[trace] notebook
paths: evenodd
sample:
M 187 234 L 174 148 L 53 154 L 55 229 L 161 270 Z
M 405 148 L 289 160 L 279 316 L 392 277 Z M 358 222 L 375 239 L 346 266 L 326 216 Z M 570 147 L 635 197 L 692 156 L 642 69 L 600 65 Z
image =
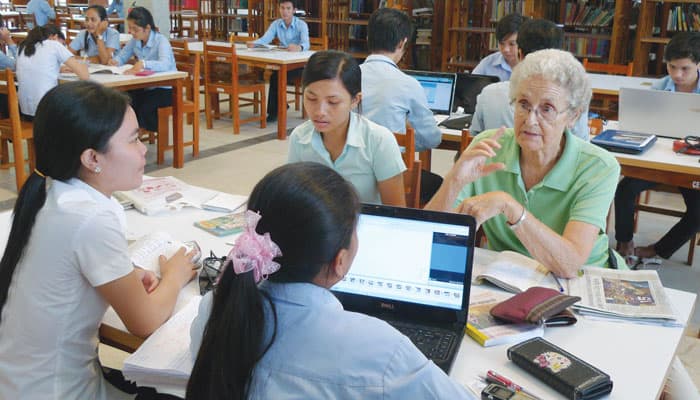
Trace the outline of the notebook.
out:
M 440 125 L 450 129 L 455 129 L 459 130 L 467 128 L 471 125 L 472 116 L 475 111 L 477 97 L 486 86 L 499 81 L 497 76 L 463 73 L 457 73 L 457 78 L 454 97 L 453 101 L 452 112 L 457 112 L 460 106 L 463 110 L 460 114 L 454 115 L 440 123 Z
M 700 95 L 692 93 L 683 93 L 649 89 L 623 88 L 619 91 L 619 130 L 653 134 L 666 137 L 682 139 L 688 135 L 696 136 L 700 135 Z
M 403 72 L 416 79 L 424 90 L 427 100 L 429 109 L 435 114 L 447 115 L 451 112 L 456 83 L 456 77 L 455 73 L 437 72 L 408 70 L 404 70 Z
M 359 249 L 349 273 L 331 289 L 347 310 L 364 313 L 385 320 L 411 339 L 422 352 L 448 374 L 461 344 L 467 319 L 474 248 L 475 220 L 470 216 L 465 215 L 377 205 L 364 205 L 358 224 Z

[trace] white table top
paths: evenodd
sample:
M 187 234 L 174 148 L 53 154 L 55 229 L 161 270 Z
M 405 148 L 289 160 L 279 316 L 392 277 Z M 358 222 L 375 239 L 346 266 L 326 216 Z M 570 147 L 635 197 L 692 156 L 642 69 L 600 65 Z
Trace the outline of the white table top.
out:
M 293 52 L 281 50 L 253 49 L 248 49 L 245 45 L 236 43 L 236 54 L 240 59 L 249 60 L 253 60 L 275 64 L 288 64 L 306 62 L 315 51 L 309 51 Z M 188 42 L 188 49 L 192 52 L 198 54 L 203 54 L 203 41 Z M 231 42 L 209 41 L 208 43 L 219 46 L 231 46 Z
M 621 87 L 644 88 L 648 89 L 656 80 L 655 78 L 639 77 L 631 77 L 615 75 L 591 73 L 587 73 L 590 80 L 593 91 L 605 91 L 618 93 Z
M 98 73 L 90 75 L 90 80 L 101 84 L 107 87 L 112 87 L 116 88 L 129 85 L 149 83 L 153 83 L 157 87 L 157 83 L 173 79 L 183 79 L 187 77 L 187 73 L 180 71 L 170 71 L 168 72 L 159 72 L 146 76 L 127 75 L 105 74 L 100 74 Z M 72 73 L 66 73 L 64 74 L 60 74 L 59 81 L 72 81 L 77 80 L 77 76 Z

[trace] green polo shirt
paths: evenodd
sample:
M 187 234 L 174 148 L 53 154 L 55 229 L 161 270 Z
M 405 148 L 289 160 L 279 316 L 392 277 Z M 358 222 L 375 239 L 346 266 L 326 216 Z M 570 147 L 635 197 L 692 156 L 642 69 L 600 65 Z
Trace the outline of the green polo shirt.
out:
M 524 205 L 531 214 L 561 236 L 568 222 L 574 220 L 591 224 L 600 228 L 599 234 L 586 265 L 608 266 L 608 238 L 605 232 L 607 214 L 615 192 L 620 172 L 619 164 L 613 156 L 605 150 L 565 132 L 566 144 L 559 160 L 543 180 L 526 192 L 522 178 L 519 159 L 520 148 L 516 141 L 513 129 L 507 129 L 500 141 L 502 148 L 490 162 L 501 162 L 507 165 L 505 169 L 491 174 L 465 186 L 458 196 L 455 207 L 463 200 L 472 196 L 495 191 L 503 191 L 509 193 L 515 200 Z M 513 231 L 508 226 L 504 215 L 500 214 L 482 224 L 490 248 L 497 251 L 512 250 L 526 255 L 530 255 Z M 497 130 L 489 130 L 478 135 L 471 145 L 495 134 Z M 618 256 L 618 267 L 626 268 L 623 260 Z

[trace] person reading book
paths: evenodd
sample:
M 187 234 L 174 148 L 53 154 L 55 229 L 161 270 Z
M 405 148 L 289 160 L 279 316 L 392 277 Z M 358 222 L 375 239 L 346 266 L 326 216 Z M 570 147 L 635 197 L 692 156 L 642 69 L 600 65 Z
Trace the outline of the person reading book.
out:
M 121 206 L 110 197 L 114 191 L 132 189 L 141 185 L 146 149 L 138 139 L 138 126 L 127 95 L 95 83 L 80 81 L 62 84 L 50 90 L 39 103 L 34 124 L 36 168 L 21 189 L 14 207 L 12 226 L 0 266 L 0 399 L 33 398 L 40 399 L 119 399 L 128 397 L 105 380 L 97 357 L 98 327 L 108 306 L 112 306 L 131 333 L 145 338 L 170 317 L 181 288 L 195 276 L 190 254 L 181 249 L 170 259 L 160 258 L 161 279 L 132 266 L 127 249 L 125 216 Z
M 700 232 L 700 191 L 688 188 L 678 187 L 686 206 L 686 210 L 680 220 L 658 241 L 646 246 L 636 247 L 633 240 L 635 203 L 641 192 L 656 187 L 659 183 L 633 178 L 625 177 L 619 182 L 615 196 L 615 238 L 617 242 L 617 249 L 626 259 L 629 266 L 634 267 L 644 263 L 661 264 L 661 259 L 668 259 L 682 246 Z M 680 32 L 671 38 L 664 53 L 668 75 L 652 85 L 652 89 L 700 94 L 700 32 Z
M 358 249 L 357 226 L 360 203 L 353 186 L 334 170 L 320 164 L 307 162 L 284 165 L 270 172 L 254 187 L 248 202 L 247 227 L 235 243 L 224 264 L 217 286 L 203 297 L 190 331 L 192 355 L 196 358 L 187 387 L 187 399 L 274 399 L 294 395 L 307 399 L 350 398 L 409 398 L 468 399 L 474 397 L 425 357 L 406 337 L 382 320 L 362 314 L 345 311 L 330 289 L 348 273 Z
M 405 167 L 396 139 L 388 129 L 373 122 L 352 110 L 359 106 L 361 98 L 361 70 L 356 61 L 349 54 L 336 51 L 320 51 L 311 56 L 304 70 L 302 81 L 304 105 L 310 119 L 295 128 L 290 136 L 288 162 L 312 161 L 324 164 L 334 169 L 354 185 L 362 202 L 405 206 L 403 175 Z
M 576 137 L 569 130 L 592 97 L 591 87 L 583 66 L 569 52 L 546 48 L 529 54 L 514 69 L 510 82 L 510 96 L 514 111 L 514 128 L 485 131 L 475 139 L 446 176 L 443 184 L 426 208 L 435 210 L 454 211 L 473 215 L 483 227 L 490 248 L 497 251 L 510 250 L 532 257 L 556 275 L 562 277 L 574 277 L 583 264 L 608 267 L 625 263 L 614 251 L 609 252 L 606 229 L 606 218 L 620 171 L 619 164 L 609 152 Z
M 294 15 L 296 11 L 296 2 L 293 0 L 280 0 L 278 10 L 281 17 L 272 22 L 261 38 L 247 43 L 247 47 L 252 48 L 258 45 L 268 45 L 276 38 L 279 42 L 279 47 L 294 52 L 310 50 L 309 28 L 306 22 L 298 18 Z M 267 122 L 274 122 L 277 120 L 278 104 L 278 71 L 273 71 L 270 77 L 267 110 L 268 113 Z M 297 78 L 302 74 L 302 69 L 296 69 L 287 72 L 287 81 Z
M 118 31 L 109 27 L 108 22 L 107 12 L 104 7 L 97 5 L 92 5 L 85 11 L 85 27 L 70 44 L 68 48 L 74 55 L 81 56 L 93 63 L 108 64 L 112 57 L 114 52 L 120 49 L 120 40 Z

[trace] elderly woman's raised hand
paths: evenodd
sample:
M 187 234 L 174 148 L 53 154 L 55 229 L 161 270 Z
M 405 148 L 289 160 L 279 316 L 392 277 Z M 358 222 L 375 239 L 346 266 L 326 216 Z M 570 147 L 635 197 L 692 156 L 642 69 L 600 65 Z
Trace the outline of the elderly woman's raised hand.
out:
M 505 168 L 504 163 L 487 163 L 488 160 L 496 155 L 496 151 L 502 147 L 498 142 L 506 129 L 502 127 L 492 137 L 480 141 L 464 151 L 450 172 L 451 178 L 457 181 L 459 185 L 463 186 L 491 173 Z
M 500 191 L 490 192 L 475 196 L 466 199 L 456 208 L 456 212 L 473 216 L 476 220 L 477 224 L 480 225 L 498 214 L 504 214 L 507 220 L 515 222 L 518 216 L 512 216 L 514 208 L 520 208 L 516 212 L 522 212 L 522 206 L 514 200 L 510 194 Z

